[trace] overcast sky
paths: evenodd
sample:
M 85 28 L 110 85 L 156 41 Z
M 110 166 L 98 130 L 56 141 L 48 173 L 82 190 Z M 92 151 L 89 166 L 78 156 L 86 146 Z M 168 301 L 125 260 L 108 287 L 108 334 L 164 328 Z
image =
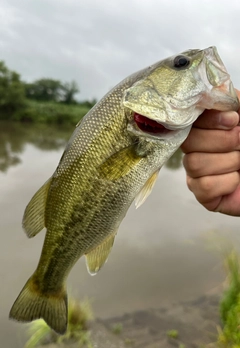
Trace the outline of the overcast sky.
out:
M 44 77 L 59 79 L 64 82 L 76 80 L 81 90 L 80 99 L 100 98 L 117 83 L 128 75 L 157 61 L 190 48 L 205 48 L 213 45 L 217 46 L 220 55 L 232 77 L 235 86 L 240 88 L 240 0 L 234 0 L 60 0 L 0 0 L 0 60 L 4 60 L 8 67 L 20 73 L 23 80 L 30 81 Z

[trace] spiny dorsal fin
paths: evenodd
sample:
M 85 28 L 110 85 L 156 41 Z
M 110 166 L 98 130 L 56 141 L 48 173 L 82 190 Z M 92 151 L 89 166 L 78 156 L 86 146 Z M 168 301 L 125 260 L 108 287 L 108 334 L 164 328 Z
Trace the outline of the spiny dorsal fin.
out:
M 95 275 L 100 269 L 107 260 L 108 257 L 113 245 L 116 233 L 114 233 L 107 237 L 103 242 L 90 252 L 84 256 L 86 256 L 86 262 L 88 271 L 91 275 Z
M 29 238 L 33 237 L 42 230 L 45 226 L 45 208 L 48 192 L 50 185 L 51 181 L 51 177 L 35 194 L 30 201 L 25 210 L 22 224 L 24 229 L 26 233 Z
M 140 207 L 145 201 L 146 199 L 150 194 L 157 179 L 159 172 L 159 170 L 157 170 L 146 182 L 141 190 L 138 194 L 135 199 L 135 203 L 136 209 Z

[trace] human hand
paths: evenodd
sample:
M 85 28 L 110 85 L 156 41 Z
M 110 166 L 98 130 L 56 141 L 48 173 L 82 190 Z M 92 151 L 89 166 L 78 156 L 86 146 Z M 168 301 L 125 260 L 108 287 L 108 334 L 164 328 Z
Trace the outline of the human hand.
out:
M 190 134 L 181 147 L 185 154 L 183 162 L 187 175 L 187 183 L 188 187 L 194 194 L 197 200 L 208 210 L 235 216 L 240 216 L 240 136 L 239 115 L 236 111 L 223 112 L 212 110 L 206 110 L 197 120 L 194 124 Z M 240 99 L 240 91 L 237 91 L 238 96 Z

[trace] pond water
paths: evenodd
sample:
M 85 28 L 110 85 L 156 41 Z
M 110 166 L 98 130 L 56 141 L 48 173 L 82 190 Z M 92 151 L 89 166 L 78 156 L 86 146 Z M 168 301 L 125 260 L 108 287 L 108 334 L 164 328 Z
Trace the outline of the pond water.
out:
M 96 317 L 108 317 L 122 314 L 126 312 L 152 307 L 157 308 L 166 304 L 199 296 L 219 286 L 224 279 L 221 256 L 209 249 L 207 240 L 212 231 L 218 231 L 219 235 L 232 239 L 240 246 L 238 232 L 239 220 L 236 218 L 208 212 L 197 203 L 192 193 L 188 191 L 185 182 L 185 172 L 180 163 L 181 154 L 177 154 L 169 164 L 162 169 L 157 183 L 151 195 L 144 204 L 137 210 L 132 206 L 121 225 L 108 261 L 101 271 L 93 278 L 87 272 L 83 258 L 75 265 L 68 279 L 68 286 L 72 295 L 80 299 L 91 298 L 94 311 Z M 1 281 L 0 294 L 0 328 L 1 346 L 9 348 L 22 348 L 25 341 L 24 333 L 26 325 L 7 320 L 11 306 L 28 278 L 36 268 L 44 239 L 44 231 L 32 239 L 28 239 L 21 228 L 22 215 L 26 205 L 37 189 L 51 176 L 57 165 L 67 140 L 72 132 L 72 128 L 0 123 L 0 210 L 1 214 L 0 225 L 0 277 Z

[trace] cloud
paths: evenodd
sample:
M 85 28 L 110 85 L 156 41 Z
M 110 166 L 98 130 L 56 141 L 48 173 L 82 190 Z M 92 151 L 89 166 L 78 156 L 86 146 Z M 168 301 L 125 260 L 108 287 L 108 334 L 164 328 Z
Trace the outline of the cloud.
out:
M 217 46 L 220 54 L 236 85 L 240 86 L 240 79 L 238 69 L 239 41 L 240 24 L 238 17 L 240 2 L 226 0 L 212 1 L 164 0 L 111 0 L 91 0 L 85 1 L 67 0 L 2 0 L 0 7 L 0 39 L 1 59 L 5 60 L 8 67 L 19 72 L 24 80 L 31 81 L 38 78 L 45 77 L 55 78 L 64 81 L 76 80 L 81 88 L 80 98 L 100 98 L 112 87 L 122 79 L 135 71 L 166 57 L 190 48 L 203 48 L 213 45 Z

